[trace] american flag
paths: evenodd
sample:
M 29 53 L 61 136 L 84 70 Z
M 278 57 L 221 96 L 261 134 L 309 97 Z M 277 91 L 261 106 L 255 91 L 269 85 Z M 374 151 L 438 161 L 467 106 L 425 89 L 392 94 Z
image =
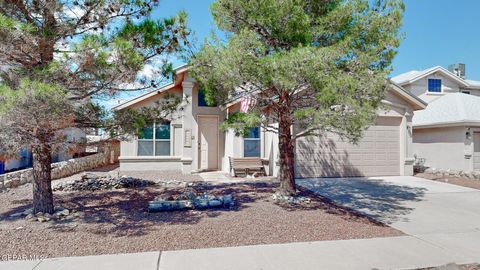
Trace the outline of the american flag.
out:
M 245 113 L 247 113 L 251 106 L 254 106 L 256 103 L 256 99 L 250 96 L 246 96 L 242 98 L 240 108 L 240 112 Z

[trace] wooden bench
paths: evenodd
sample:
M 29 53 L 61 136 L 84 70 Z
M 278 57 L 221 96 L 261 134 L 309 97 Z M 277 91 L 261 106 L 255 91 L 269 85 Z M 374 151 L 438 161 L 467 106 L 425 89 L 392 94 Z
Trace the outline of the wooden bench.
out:
M 251 173 L 258 173 L 264 176 L 266 175 L 266 174 L 262 159 L 257 157 L 253 157 L 239 158 L 229 157 L 230 165 L 230 169 L 233 170 L 233 173 L 236 178 L 239 174 L 241 172 L 245 177 Z

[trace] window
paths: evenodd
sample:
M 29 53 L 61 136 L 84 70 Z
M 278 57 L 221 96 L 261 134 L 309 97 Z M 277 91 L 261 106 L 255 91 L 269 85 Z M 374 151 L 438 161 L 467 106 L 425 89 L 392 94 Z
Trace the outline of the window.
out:
M 244 157 L 260 157 L 260 127 L 249 128 L 248 134 L 244 137 Z
M 428 79 L 428 92 L 439 93 L 442 91 L 442 83 L 441 79 Z
M 198 92 L 198 106 L 201 107 L 216 107 L 216 104 L 209 105 L 206 100 L 205 91 L 204 89 L 199 89 Z
M 138 138 L 138 147 L 137 156 L 170 156 L 170 122 L 160 124 L 154 124 L 153 126 L 144 128 L 141 131 Z

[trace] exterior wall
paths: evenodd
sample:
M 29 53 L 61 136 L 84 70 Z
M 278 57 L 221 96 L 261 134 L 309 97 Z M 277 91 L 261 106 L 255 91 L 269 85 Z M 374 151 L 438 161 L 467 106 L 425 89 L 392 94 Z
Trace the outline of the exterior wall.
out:
M 273 132 L 269 131 L 265 128 L 261 128 L 260 133 L 260 140 L 261 144 L 260 157 L 269 162 L 265 169 L 268 175 L 276 176 L 278 171 L 278 160 L 279 156 L 278 151 L 278 136 Z M 230 172 L 229 157 L 244 157 L 244 142 L 242 136 L 235 136 L 233 130 L 228 130 L 225 134 L 225 149 L 223 159 L 223 171 Z M 226 114 L 237 112 L 240 110 L 240 103 L 236 103 L 238 104 L 233 105 L 226 110 Z M 278 127 L 278 124 L 274 123 L 271 127 Z
M 186 173 L 196 172 L 199 168 L 199 138 L 198 119 L 202 116 L 217 116 L 219 124 L 224 120 L 224 112 L 218 107 L 204 107 L 198 106 L 198 86 L 193 79 L 186 75 L 182 83 L 169 91 L 182 97 L 185 101 L 183 104 L 183 110 L 171 116 L 171 133 L 170 137 L 171 141 L 171 156 L 144 156 L 142 157 L 137 155 L 138 145 L 138 140 L 135 136 L 121 142 L 120 166 L 120 170 L 180 170 Z M 224 133 L 219 130 L 218 143 L 218 169 L 224 169 L 225 137 Z M 145 106 L 155 106 L 155 102 L 162 98 L 158 95 L 135 104 L 132 108 L 137 108 Z
M 138 139 L 131 137 L 121 142 L 120 169 L 128 171 L 135 170 L 181 170 L 185 173 L 191 173 L 199 170 L 199 135 L 198 119 L 202 116 L 217 116 L 220 124 L 228 114 L 239 110 L 240 104 L 236 104 L 223 111 L 218 107 L 198 107 L 198 87 L 194 80 L 185 74 L 181 83 L 169 91 L 183 96 L 186 101 L 182 112 L 171 116 L 171 156 L 166 157 L 144 156 L 137 156 Z M 377 112 L 382 119 L 395 118 L 395 123 L 399 123 L 400 141 L 400 156 L 399 161 L 400 175 L 413 175 L 413 154 L 411 144 L 412 140 L 411 127 L 411 121 L 413 114 L 412 106 L 407 103 L 404 98 L 388 90 L 385 100 L 386 106 Z M 230 172 L 229 157 L 243 157 L 243 138 L 234 134 L 233 130 L 223 132 L 219 130 L 218 145 L 218 169 L 226 172 Z M 274 133 L 261 128 L 261 158 L 268 161 L 267 174 L 272 175 L 277 175 L 278 167 L 278 136 Z M 134 104 L 134 108 L 145 106 L 153 106 L 161 97 L 160 94 Z
M 414 161 L 412 147 L 412 134 L 411 130 L 413 113 L 413 109 L 409 104 L 405 102 L 403 98 L 393 93 L 393 91 L 388 91 L 385 98 L 385 106 L 377 112 L 379 119 L 379 124 L 392 124 L 399 125 L 399 136 L 400 140 L 399 145 L 399 170 L 401 175 L 413 175 L 413 163 Z M 267 170 L 267 174 L 276 176 L 279 168 L 278 159 L 279 157 L 278 138 L 277 134 L 261 129 L 261 144 L 262 146 L 261 157 L 269 161 L 269 165 Z M 232 130 L 226 133 L 225 167 L 228 168 L 228 156 L 243 157 L 243 138 L 234 135 Z M 239 110 L 239 105 L 229 107 L 229 112 L 234 112 Z M 224 171 L 228 172 L 228 169 Z M 277 126 L 277 124 L 272 125 Z
M 454 93 L 462 91 L 467 91 L 473 95 L 480 96 L 480 90 L 476 89 L 467 89 L 462 86 L 457 82 L 445 76 L 438 72 L 426 77 L 414 82 L 414 83 L 403 86 L 403 88 L 409 91 L 414 95 L 420 98 L 426 102 L 429 103 L 445 95 L 450 93 Z M 428 79 L 442 79 L 442 93 L 427 93 L 428 87 Z
M 419 158 L 425 158 L 425 166 L 438 169 L 447 169 L 467 171 L 473 170 L 472 160 L 471 158 L 467 159 L 470 147 L 473 150 L 473 146 L 471 142 L 466 140 L 466 131 L 465 127 L 461 126 L 459 127 L 446 127 L 440 128 L 414 129 L 413 136 L 413 153 Z
M 109 151 L 105 151 L 104 153 L 99 153 L 92 155 L 75 159 L 71 159 L 69 160 L 56 163 L 52 163 L 52 179 L 57 179 L 69 176 L 87 170 L 95 168 L 106 165 L 110 162 L 110 158 Z M 33 168 L 21 170 L 1 175 L 0 176 L 0 190 L 7 188 L 14 188 L 24 184 L 29 183 L 33 181 Z
M 380 116 L 401 117 L 401 120 L 399 128 L 400 136 L 400 175 L 413 175 L 413 171 L 414 157 L 412 143 L 413 139 L 412 128 L 412 120 L 414 112 L 412 107 L 401 98 L 395 94 L 390 90 L 386 95 L 385 102 L 388 106 L 388 111 L 379 111 L 378 114 Z
M 431 75 L 421 79 L 411 84 L 403 87 L 414 95 L 420 98 L 426 102 L 429 103 L 446 94 L 451 93 L 459 92 L 460 88 L 457 82 L 453 81 L 450 79 L 437 72 Z M 427 93 L 428 87 L 428 79 L 442 79 L 442 93 Z

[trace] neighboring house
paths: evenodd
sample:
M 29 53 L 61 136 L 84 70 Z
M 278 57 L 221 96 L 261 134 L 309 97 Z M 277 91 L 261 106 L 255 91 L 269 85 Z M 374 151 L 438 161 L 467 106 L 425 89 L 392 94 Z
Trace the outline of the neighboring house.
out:
M 193 78 L 189 77 L 187 66 L 177 69 L 172 83 L 159 89 L 138 97 L 113 108 L 115 110 L 133 109 L 145 106 L 152 106 L 167 92 L 181 96 L 187 100 L 182 110 L 171 117 L 171 121 L 155 124 L 143 130 L 141 137 L 133 137 L 121 142 L 120 169 L 124 171 L 137 170 L 180 170 L 185 173 L 190 173 L 205 170 L 222 170 L 229 173 L 229 157 L 259 157 L 269 162 L 267 171 L 271 175 L 276 175 L 278 156 L 278 139 L 277 135 L 262 128 L 252 128 L 246 137 L 235 136 L 233 131 L 221 132 L 219 128 L 220 124 L 229 114 L 240 111 L 241 99 L 221 106 L 209 107 L 205 101 L 204 96 Z M 336 136 L 328 134 L 322 138 L 308 137 L 297 141 L 296 177 L 304 178 L 309 177 L 407 175 L 413 174 L 413 160 L 411 129 L 411 122 L 413 111 L 425 108 L 426 104 L 393 83 L 389 88 L 384 101 L 385 109 L 379 110 L 377 124 L 368 129 L 359 144 L 355 146 L 341 140 Z
M 415 113 L 413 120 L 413 152 L 417 158 L 424 160 L 424 165 L 431 168 L 460 170 L 467 171 L 480 170 L 480 96 L 480 81 L 465 80 L 465 64 L 449 65 L 449 71 L 439 66 L 422 71 L 412 71 L 396 76 L 391 80 L 416 96 L 429 103 L 426 109 Z
M 13 159 L 8 159 L 4 161 L 0 161 L 0 174 L 18 170 L 32 167 L 32 153 L 27 149 L 23 149 L 18 155 L 18 157 Z M 72 149 L 69 151 L 64 151 L 56 153 L 52 156 L 52 162 L 57 162 L 66 160 L 82 155 L 85 151 L 84 147 L 77 147 L 76 149 Z M 84 140 L 86 136 L 84 132 L 80 129 L 76 128 L 69 128 L 65 133 L 67 141 L 72 142 L 80 142 Z

